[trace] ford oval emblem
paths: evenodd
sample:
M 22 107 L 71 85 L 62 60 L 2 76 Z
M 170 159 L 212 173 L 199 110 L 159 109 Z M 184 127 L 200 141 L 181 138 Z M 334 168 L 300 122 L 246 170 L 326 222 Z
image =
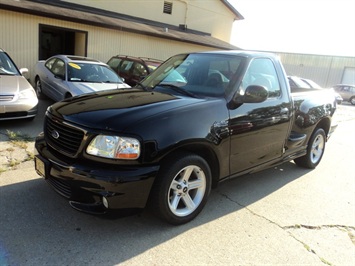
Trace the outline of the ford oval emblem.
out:
M 56 130 L 54 130 L 51 132 L 51 136 L 56 139 L 58 139 L 60 135 L 59 134 Z

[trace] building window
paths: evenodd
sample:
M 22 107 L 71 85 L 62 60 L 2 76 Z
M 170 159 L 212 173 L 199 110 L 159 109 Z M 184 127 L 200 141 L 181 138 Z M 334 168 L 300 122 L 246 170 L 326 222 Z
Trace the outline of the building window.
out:
M 172 14 L 172 10 L 173 4 L 172 2 L 168 2 L 164 1 L 164 4 L 163 13 L 168 14 Z

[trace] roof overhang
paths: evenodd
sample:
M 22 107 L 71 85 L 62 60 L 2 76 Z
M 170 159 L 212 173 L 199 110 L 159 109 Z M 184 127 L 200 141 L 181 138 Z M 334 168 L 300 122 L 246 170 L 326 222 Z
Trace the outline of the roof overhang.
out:
M 40 16 L 90 25 L 107 28 L 115 30 L 130 32 L 160 38 L 167 39 L 215 48 L 226 50 L 240 49 L 235 46 L 207 34 L 196 32 L 190 32 L 182 30 L 162 24 L 156 25 L 151 25 L 145 21 L 140 22 L 134 21 L 133 17 L 127 18 L 120 18 L 118 13 L 116 18 L 110 12 L 110 16 L 104 15 L 97 12 L 88 12 L 94 10 L 89 8 L 88 11 L 65 7 L 66 2 L 56 1 L 36 1 L 14 0 L 0 0 L 0 9 Z
M 235 16 L 235 18 L 233 19 L 238 20 L 242 20 L 245 18 L 228 2 L 230 1 L 225 0 L 221 0 L 221 1 Z

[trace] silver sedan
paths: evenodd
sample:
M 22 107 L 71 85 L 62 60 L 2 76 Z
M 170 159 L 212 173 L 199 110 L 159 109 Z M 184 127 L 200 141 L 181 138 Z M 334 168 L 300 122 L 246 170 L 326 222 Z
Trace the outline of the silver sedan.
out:
M 97 91 L 130 88 L 108 65 L 97 60 L 86 57 L 73 56 L 67 55 L 56 55 L 44 61 L 39 61 L 35 67 L 35 88 L 38 98 L 43 98 L 48 97 L 55 101 L 59 101 L 78 95 Z
M 0 49 L 0 120 L 19 119 L 27 118 L 31 120 L 36 116 L 37 112 L 38 99 L 32 86 L 23 75 L 29 70 L 25 68 L 18 69 L 15 64 L 10 57 L 4 50 Z

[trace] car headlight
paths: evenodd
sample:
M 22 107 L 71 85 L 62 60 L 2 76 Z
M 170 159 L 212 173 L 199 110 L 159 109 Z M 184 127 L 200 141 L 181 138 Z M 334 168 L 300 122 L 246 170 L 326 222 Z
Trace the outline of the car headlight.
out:
M 19 99 L 28 99 L 35 98 L 36 96 L 35 91 L 33 89 L 29 88 L 30 89 L 26 89 L 19 92 Z
M 115 136 L 103 135 L 98 135 L 92 140 L 86 150 L 88 154 L 96 156 L 114 159 L 132 159 L 130 160 L 137 159 L 140 155 L 140 144 L 138 140 L 133 138 Z

